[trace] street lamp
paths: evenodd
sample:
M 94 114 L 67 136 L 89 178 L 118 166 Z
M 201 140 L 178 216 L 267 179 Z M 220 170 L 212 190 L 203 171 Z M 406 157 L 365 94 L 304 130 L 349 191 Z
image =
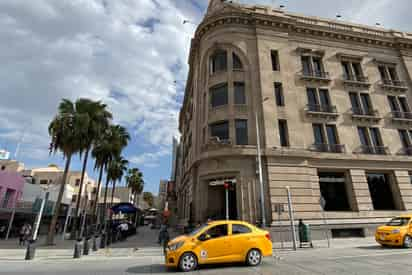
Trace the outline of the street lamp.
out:
M 49 193 L 48 188 L 49 190 L 49 184 L 45 185 L 41 185 L 42 188 L 45 193 L 44 198 L 42 201 L 39 212 L 37 216 L 35 221 L 33 235 L 32 234 L 32 239 L 28 242 L 25 259 L 27 260 L 31 260 L 34 258 L 35 254 L 35 242 L 37 241 L 38 233 L 44 209 L 47 201 L 49 197 Z
M 266 226 L 265 208 L 264 195 L 263 177 L 262 172 L 263 174 L 262 163 L 261 151 L 260 142 L 259 123 L 258 116 L 258 112 L 256 109 L 255 113 L 256 123 L 257 146 L 258 161 L 259 175 L 260 190 L 261 202 L 262 227 Z M 262 104 L 269 99 L 268 97 L 267 97 L 262 100 Z

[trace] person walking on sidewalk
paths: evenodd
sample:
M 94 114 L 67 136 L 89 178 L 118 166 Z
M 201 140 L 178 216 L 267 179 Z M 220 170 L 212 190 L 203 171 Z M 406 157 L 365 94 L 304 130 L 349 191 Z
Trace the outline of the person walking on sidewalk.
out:
M 167 245 L 170 239 L 170 236 L 167 228 L 167 224 L 162 224 L 162 225 L 159 232 L 158 242 L 163 248 L 165 254 L 167 246 Z

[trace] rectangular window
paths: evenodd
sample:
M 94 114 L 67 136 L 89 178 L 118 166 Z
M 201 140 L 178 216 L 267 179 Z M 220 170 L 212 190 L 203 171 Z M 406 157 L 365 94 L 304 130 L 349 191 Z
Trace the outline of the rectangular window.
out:
M 245 105 L 246 103 L 245 86 L 246 85 L 242 82 L 236 82 L 235 81 L 234 86 L 235 104 L 240 105 Z
M 364 114 L 371 115 L 373 115 L 373 112 L 369 95 L 367 94 L 361 93 L 360 96 L 361 101 L 362 105 L 362 107 Z
M 320 89 L 319 91 L 319 95 L 321 106 L 325 107 L 330 106 L 330 101 L 329 94 L 328 90 L 324 89 Z
M 80 182 L 81 180 L 80 179 L 76 179 L 75 184 L 75 186 L 80 186 Z
M 303 74 L 308 76 L 312 75 L 312 70 L 310 58 L 309 56 L 303 56 L 301 57 L 303 72 Z
M 319 104 L 317 96 L 317 93 L 315 88 L 307 88 L 307 94 L 308 100 L 309 110 L 313 111 L 317 111 L 319 108 Z
M 361 81 L 363 78 L 363 73 L 361 65 L 359 62 L 355 62 L 351 64 L 353 65 L 352 66 L 354 74 L 356 78 L 356 80 Z
M 350 92 L 349 94 L 352 107 L 352 110 L 354 114 L 362 114 L 362 110 L 360 106 L 359 99 L 357 93 Z
M 388 69 L 389 75 L 392 81 L 397 81 L 399 80 L 397 72 L 395 67 L 389 66 Z
M 211 58 L 210 65 L 211 74 L 221 71 L 226 71 L 227 69 L 227 55 L 226 51 L 222 50 L 219 50 L 215 52 Z
M 14 195 L 15 191 L 11 189 L 6 189 L 5 195 L 4 195 L 2 204 L 2 208 L 9 208 L 10 205 L 9 205 L 13 195 Z
M 335 145 L 339 144 L 338 139 L 336 127 L 335 125 L 326 125 L 326 131 L 328 140 L 328 144 L 331 145 Z
M 352 80 L 352 74 L 349 62 L 345 61 L 343 61 L 342 64 L 342 66 L 344 74 L 344 78 L 348 80 Z
M 315 57 L 312 58 L 314 70 L 316 76 L 322 77 L 323 68 L 321 58 Z
M 276 82 L 275 81 L 274 86 L 276 102 L 277 106 L 285 106 L 283 91 L 282 83 Z
M 47 185 L 48 184 L 48 180 L 46 179 L 42 179 L 38 182 L 42 185 Z
M 367 181 L 371 197 L 374 210 L 397 210 L 395 204 L 393 193 L 394 193 L 391 187 L 390 178 L 388 174 L 373 173 L 369 173 L 365 176 L 367 176 Z
M 398 103 L 395 96 L 388 96 L 388 99 L 390 107 L 392 112 L 399 112 L 399 108 Z
M 320 191 L 321 195 L 325 201 L 324 211 L 348 211 L 352 210 L 349 203 L 349 199 L 347 190 L 352 189 L 347 187 L 350 183 L 347 182 L 346 178 L 345 173 L 325 172 L 318 172 L 319 179 Z
M 369 141 L 367 128 L 363 127 L 358 127 L 358 132 L 360 140 L 362 146 L 370 146 L 370 142 Z
M 247 145 L 248 143 L 248 133 L 247 120 L 235 120 L 236 136 L 236 144 L 239 145 Z
M 211 125 L 210 128 L 211 137 L 218 137 L 220 141 L 227 141 L 229 138 L 229 124 L 226 120 L 226 122 L 222 122 L 216 123 Z
M 379 130 L 378 128 L 370 128 L 371 139 L 372 143 L 375 147 L 379 147 L 383 146 Z
M 407 113 L 411 112 L 410 111 L 410 108 L 408 103 L 406 97 L 398 97 L 399 102 L 401 107 L 402 112 Z
M 287 121 L 285 120 L 279 120 L 278 123 L 279 132 L 280 144 L 283 147 L 289 147 L 289 141 L 288 132 Z
M 313 124 L 314 137 L 315 143 L 316 144 L 320 145 L 321 144 L 325 144 L 325 138 L 324 136 L 322 124 Z
M 384 66 L 378 66 L 378 69 L 382 80 L 384 81 L 389 79 L 388 72 L 387 74 L 386 67 Z
M 411 145 L 408 133 L 408 131 L 403 129 L 400 129 L 398 130 L 402 145 L 405 148 L 409 148 Z
M 216 107 L 229 104 L 228 103 L 228 88 L 227 84 L 220 84 L 216 86 L 215 86 L 210 89 L 210 99 L 211 105 L 212 107 Z
M 410 184 L 412 184 L 412 173 L 410 170 L 409 175 Z
M 280 70 L 279 57 L 278 51 L 274 50 L 273 51 L 272 49 L 271 54 L 272 70 L 274 71 L 278 71 Z

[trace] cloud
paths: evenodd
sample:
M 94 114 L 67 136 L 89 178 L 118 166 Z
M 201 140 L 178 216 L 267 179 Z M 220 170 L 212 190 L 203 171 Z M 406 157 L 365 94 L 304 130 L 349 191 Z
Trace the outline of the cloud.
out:
M 136 165 L 142 165 L 146 167 L 151 167 L 149 168 L 157 167 L 159 159 L 163 157 L 171 154 L 170 150 L 166 147 L 164 149 L 163 147 L 160 151 L 154 152 L 147 152 L 140 155 L 132 156 L 129 159 L 130 162 Z

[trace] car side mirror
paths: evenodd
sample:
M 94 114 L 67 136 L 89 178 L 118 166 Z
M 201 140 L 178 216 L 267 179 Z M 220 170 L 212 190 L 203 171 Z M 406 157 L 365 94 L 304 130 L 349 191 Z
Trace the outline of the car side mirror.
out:
M 203 242 L 204 241 L 206 241 L 210 239 L 212 237 L 208 234 L 203 234 L 199 236 L 198 239 Z

